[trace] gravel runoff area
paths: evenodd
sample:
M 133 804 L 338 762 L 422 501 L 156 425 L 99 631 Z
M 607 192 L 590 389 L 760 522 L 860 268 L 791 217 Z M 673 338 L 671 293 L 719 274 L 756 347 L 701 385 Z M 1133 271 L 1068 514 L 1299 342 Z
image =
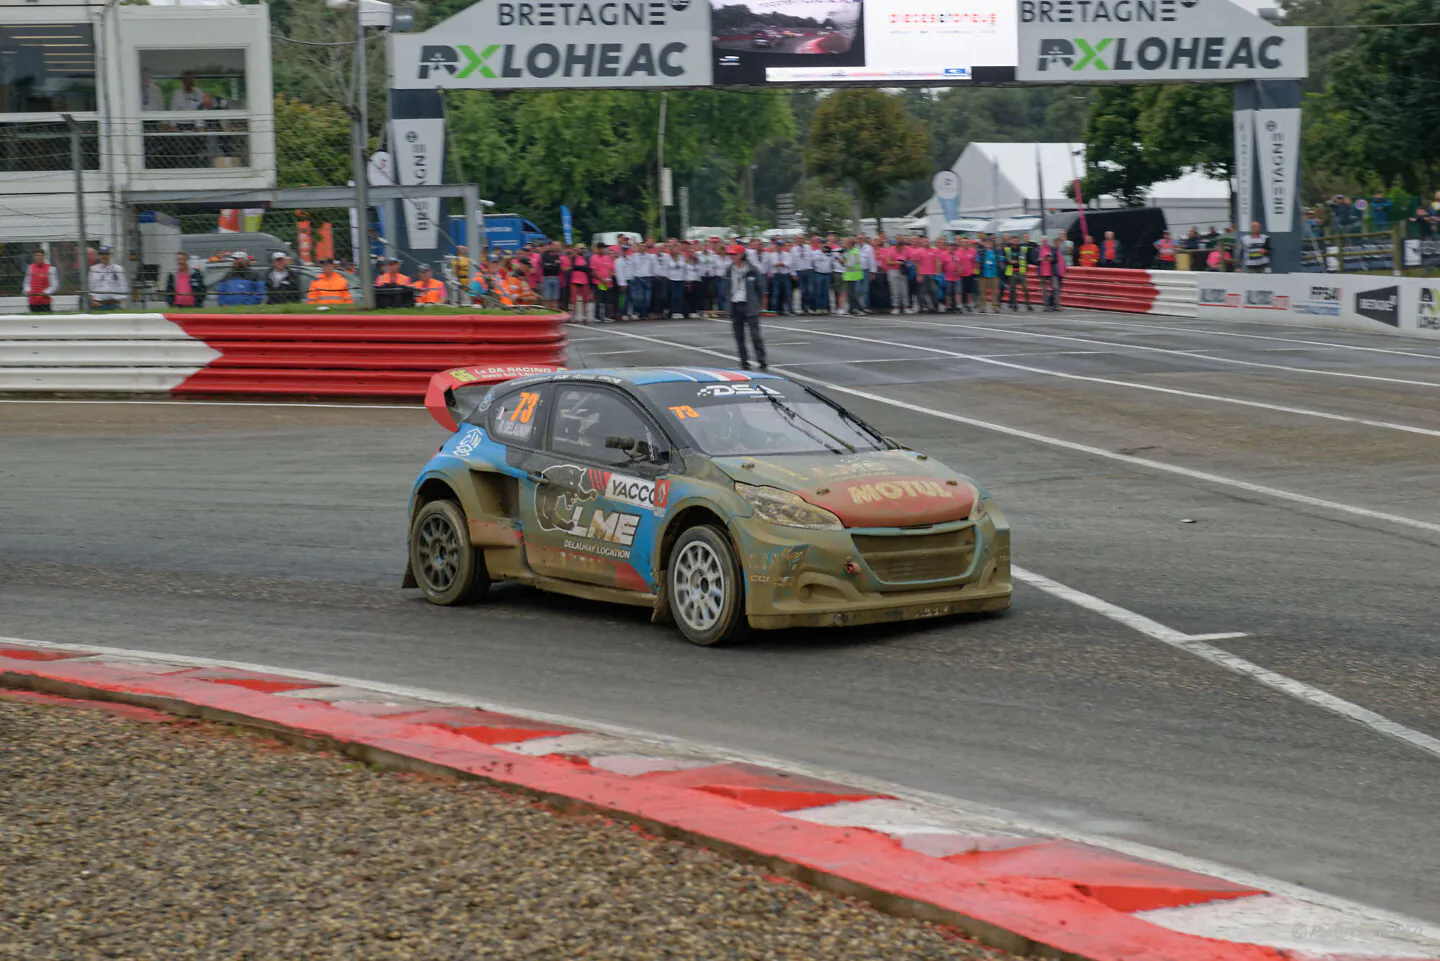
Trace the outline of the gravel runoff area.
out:
M 685 959 L 1004 959 L 1012 956 L 974 946 L 951 932 L 767 876 L 763 871 L 684 844 L 648 837 L 602 818 L 563 815 L 539 803 L 474 783 L 379 772 L 341 757 L 296 749 L 251 732 L 189 720 L 144 721 L 93 710 L 0 698 L 0 959 L 388 959 L 564 958 Z

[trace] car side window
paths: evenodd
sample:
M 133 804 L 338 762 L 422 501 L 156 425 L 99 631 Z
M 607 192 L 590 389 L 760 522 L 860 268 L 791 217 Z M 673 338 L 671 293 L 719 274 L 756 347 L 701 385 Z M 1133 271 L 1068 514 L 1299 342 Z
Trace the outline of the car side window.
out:
M 505 394 L 493 402 L 488 413 L 488 429 L 493 438 L 502 443 L 528 447 L 538 447 L 542 433 L 549 393 L 543 385 L 535 385 Z
M 659 462 L 658 452 L 667 447 L 664 439 L 636 406 L 617 392 L 603 388 L 569 387 L 557 391 L 549 448 L 553 453 L 570 456 L 592 463 L 615 466 L 633 465 L 639 462 Z M 638 443 L 629 450 L 607 445 L 611 438 L 625 438 Z

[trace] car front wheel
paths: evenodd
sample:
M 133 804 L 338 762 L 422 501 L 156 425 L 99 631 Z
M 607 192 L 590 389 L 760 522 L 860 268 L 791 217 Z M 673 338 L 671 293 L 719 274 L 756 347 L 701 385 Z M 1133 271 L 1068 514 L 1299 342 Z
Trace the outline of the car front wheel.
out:
M 740 639 L 749 630 L 745 615 L 742 571 L 727 536 L 714 526 L 694 526 L 680 535 L 669 561 L 667 586 L 671 611 L 682 633 L 693 643 L 706 646 L 718 645 Z
M 412 523 L 410 538 L 410 564 L 415 577 L 427 600 L 438 605 L 454 605 L 477 601 L 488 591 L 490 580 L 482 554 L 472 547 L 468 534 L 468 525 L 463 510 L 453 501 L 440 500 L 427 503 L 418 511 Z

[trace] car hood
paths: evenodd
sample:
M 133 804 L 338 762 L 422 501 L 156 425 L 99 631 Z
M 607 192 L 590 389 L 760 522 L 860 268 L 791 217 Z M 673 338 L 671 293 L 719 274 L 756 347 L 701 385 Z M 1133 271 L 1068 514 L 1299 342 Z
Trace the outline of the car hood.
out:
M 847 527 L 905 527 L 959 520 L 970 516 L 978 490 L 970 480 L 939 462 L 909 450 L 887 450 L 846 455 L 818 454 L 713 458 L 715 465 L 733 479 L 746 484 L 771 486 L 794 492 L 808 502 L 837 514 Z

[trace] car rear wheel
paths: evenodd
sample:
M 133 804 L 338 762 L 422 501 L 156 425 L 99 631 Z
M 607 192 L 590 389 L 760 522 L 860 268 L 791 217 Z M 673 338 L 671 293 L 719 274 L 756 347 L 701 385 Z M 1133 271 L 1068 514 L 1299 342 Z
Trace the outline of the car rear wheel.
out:
M 468 534 L 468 523 L 460 506 L 449 499 L 428 502 L 418 511 L 412 524 L 410 540 L 410 563 L 417 582 L 428 601 L 438 605 L 456 605 L 480 600 L 489 589 L 490 580 L 482 554 L 472 547 Z
M 669 561 L 667 586 L 671 611 L 682 633 L 693 643 L 705 646 L 719 645 L 740 639 L 749 630 L 745 615 L 742 572 L 729 541 L 724 533 L 713 526 L 701 525 L 686 530 L 677 541 Z

